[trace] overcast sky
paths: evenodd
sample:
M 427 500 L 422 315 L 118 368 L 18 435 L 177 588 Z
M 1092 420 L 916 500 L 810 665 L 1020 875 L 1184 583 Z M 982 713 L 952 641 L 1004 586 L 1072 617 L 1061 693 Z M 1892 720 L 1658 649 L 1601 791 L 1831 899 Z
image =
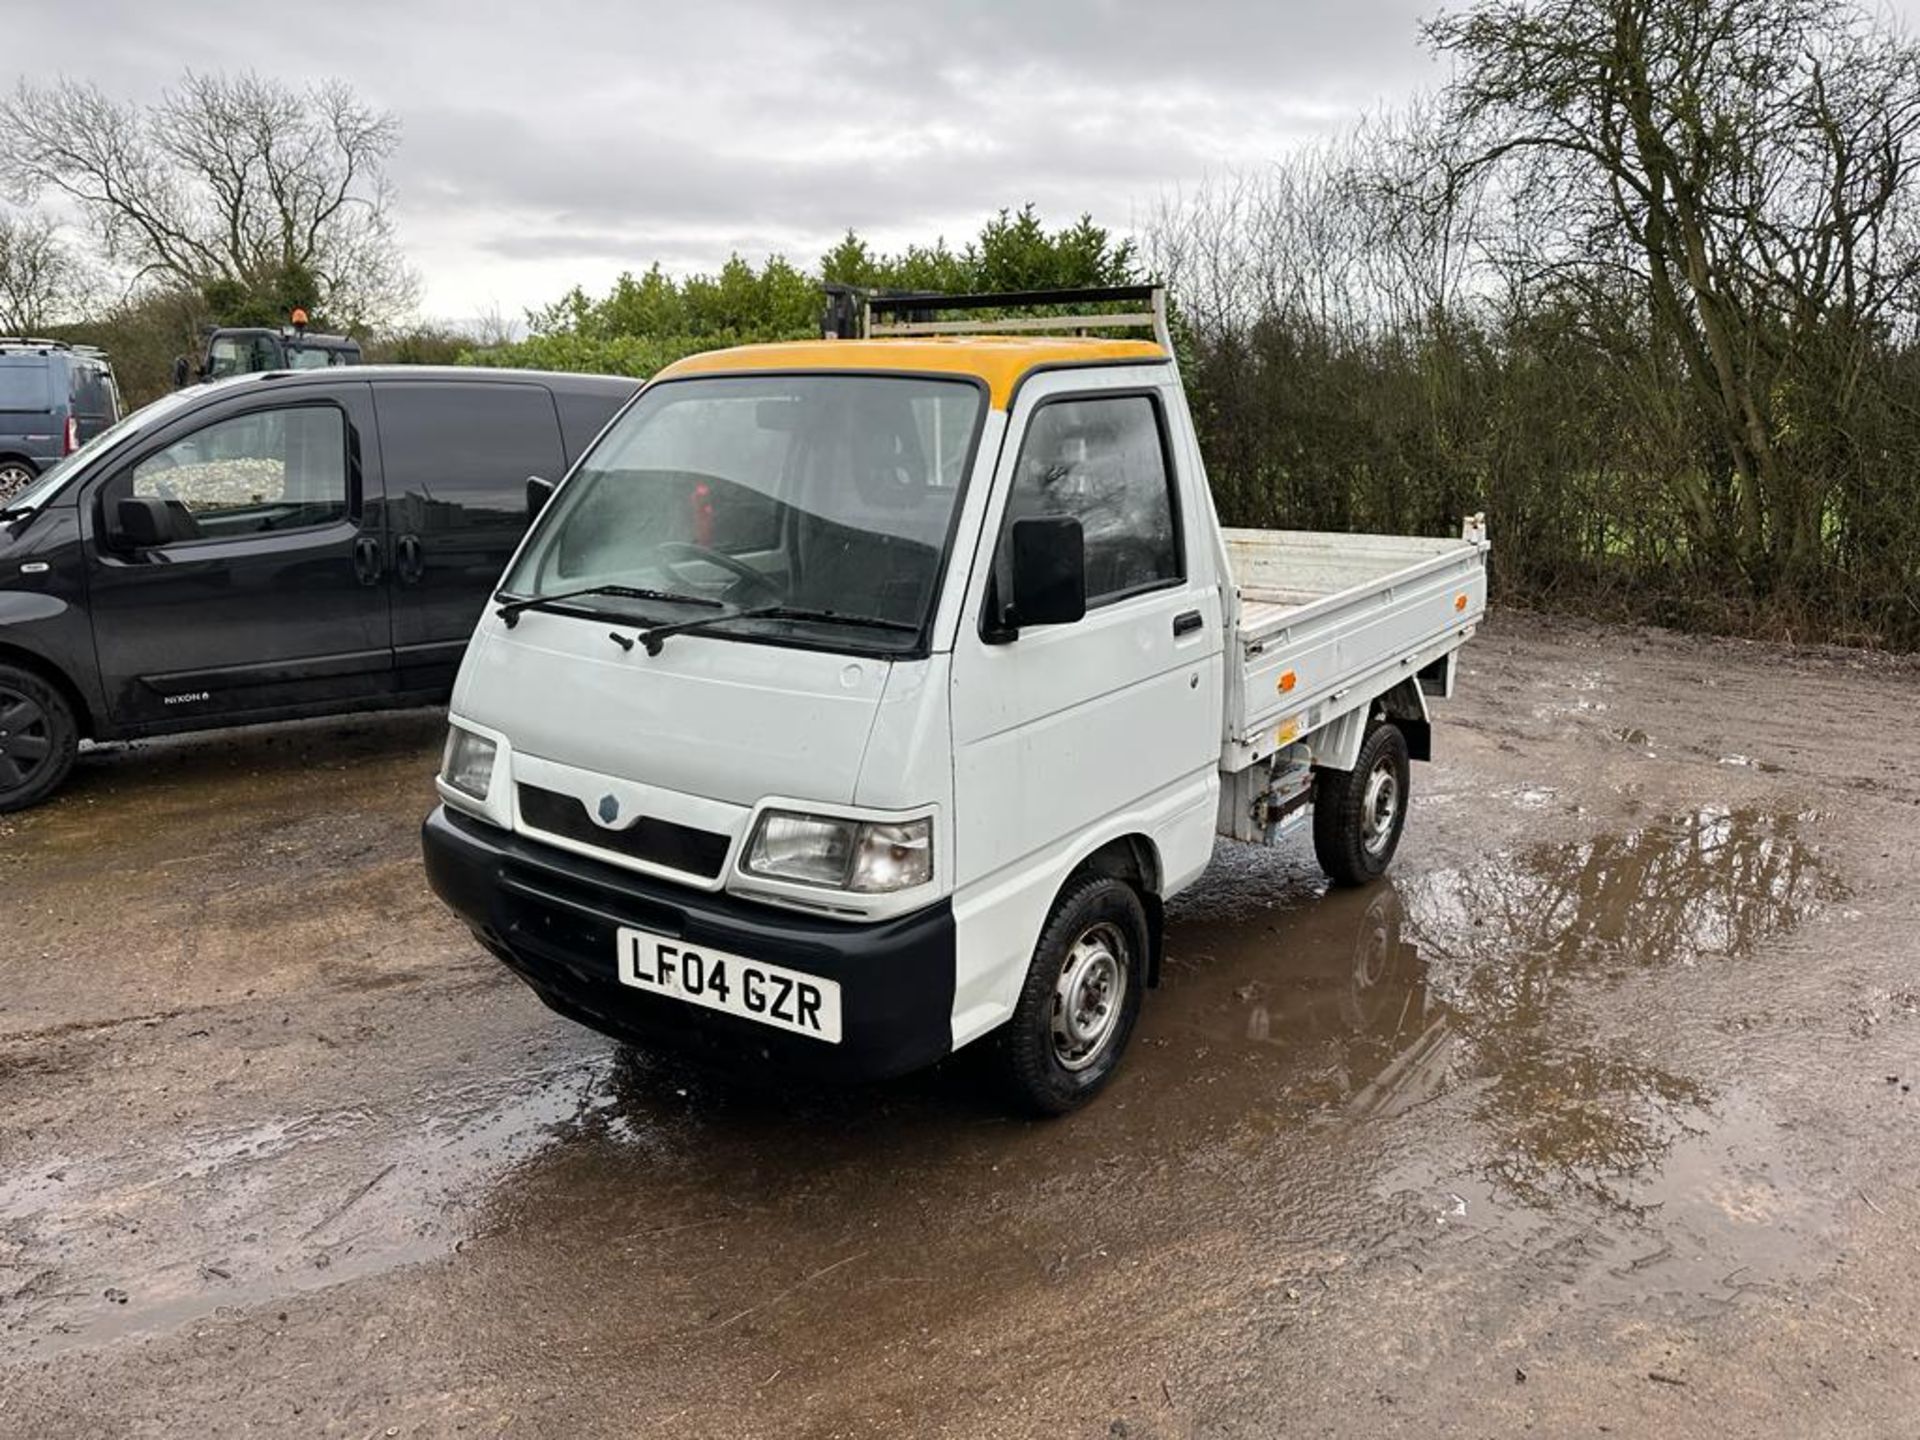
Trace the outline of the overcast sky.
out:
M 1163 195 L 1227 167 L 1252 165 L 1442 78 L 1419 44 L 1418 23 L 1444 0 L 687 0 L 549 0 L 509 6 L 462 0 L 323 0 L 307 5 L 88 0 L 86 4 L 8 6 L 0 85 L 60 68 L 122 97 L 151 97 L 188 67 L 341 78 L 400 117 L 404 137 L 392 168 L 401 238 L 424 283 L 423 314 L 463 320 L 497 308 L 511 319 L 577 281 L 596 289 L 657 259 L 673 270 L 713 268 L 735 249 L 757 259 L 774 250 L 810 266 L 849 224 L 885 248 L 938 235 L 964 240 L 993 208 L 1033 200 L 1052 225 L 1086 212 L 1123 230 Z

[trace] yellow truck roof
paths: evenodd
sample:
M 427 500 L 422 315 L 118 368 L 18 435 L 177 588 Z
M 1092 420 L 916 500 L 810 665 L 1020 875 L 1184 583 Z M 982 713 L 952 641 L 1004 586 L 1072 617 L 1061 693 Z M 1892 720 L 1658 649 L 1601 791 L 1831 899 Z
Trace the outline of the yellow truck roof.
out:
M 750 345 L 702 353 L 682 359 L 658 372 L 657 379 L 732 372 L 826 370 L 896 371 L 967 376 L 986 382 L 994 409 L 1006 409 L 1019 382 L 1031 371 L 1045 366 L 1164 360 L 1167 354 L 1158 344 L 1137 340 L 1019 336 L 964 336 L 854 340 L 822 340 Z

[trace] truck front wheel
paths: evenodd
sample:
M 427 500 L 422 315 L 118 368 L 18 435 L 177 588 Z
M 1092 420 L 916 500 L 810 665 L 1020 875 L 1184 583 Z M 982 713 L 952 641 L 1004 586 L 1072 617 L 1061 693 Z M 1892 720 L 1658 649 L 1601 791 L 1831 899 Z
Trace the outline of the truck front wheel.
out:
M 1313 825 L 1315 853 L 1322 870 L 1339 886 L 1359 886 L 1379 878 L 1388 868 L 1405 826 L 1410 776 L 1409 755 L 1405 737 L 1393 723 L 1378 720 L 1366 735 L 1352 771 L 1320 770 L 1315 779 Z
M 1133 887 L 1115 878 L 1090 877 L 1073 883 L 1058 898 L 1039 939 L 1014 1015 L 999 1038 L 998 1067 L 1016 1102 L 1042 1115 L 1062 1115 L 1088 1100 L 1108 1081 L 1128 1043 L 1140 1011 L 1149 941 L 1145 911 Z

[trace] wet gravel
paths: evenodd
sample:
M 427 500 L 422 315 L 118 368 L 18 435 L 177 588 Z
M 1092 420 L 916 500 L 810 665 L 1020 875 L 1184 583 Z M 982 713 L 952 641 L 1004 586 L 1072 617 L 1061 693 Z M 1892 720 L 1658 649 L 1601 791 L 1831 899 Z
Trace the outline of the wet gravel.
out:
M 92 752 L 56 804 L 0 822 L 7 941 L 0 960 L 0 1435 L 852 1435 L 1911 1434 L 1920 1408 L 1920 874 L 1920 786 L 1906 757 L 1920 671 L 1900 662 L 1502 617 L 1469 650 L 1391 880 L 1366 892 L 1325 894 L 1304 840 L 1273 853 L 1233 849 L 1169 915 L 1168 964 L 1121 1080 L 1089 1111 L 1045 1125 L 1002 1114 L 963 1056 L 925 1078 L 853 1091 L 728 1082 L 620 1049 L 543 1011 L 425 893 L 416 843 L 442 727 L 430 713 L 314 723 Z

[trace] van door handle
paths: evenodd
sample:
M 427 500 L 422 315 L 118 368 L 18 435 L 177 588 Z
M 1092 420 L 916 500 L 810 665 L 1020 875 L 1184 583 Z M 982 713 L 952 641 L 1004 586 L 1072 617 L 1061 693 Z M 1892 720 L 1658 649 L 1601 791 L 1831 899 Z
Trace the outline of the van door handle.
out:
M 1204 623 L 1203 615 L 1198 609 L 1179 614 L 1174 618 L 1172 627 L 1174 636 L 1179 637 L 1201 629 Z
M 361 535 L 355 538 L 353 549 L 353 561 L 356 578 L 364 587 L 378 583 L 383 571 L 381 545 L 377 536 Z
M 419 536 L 412 534 L 400 536 L 396 546 L 396 571 L 401 582 L 406 585 L 416 584 L 421 578 L 424 572 L 423 546 Z

